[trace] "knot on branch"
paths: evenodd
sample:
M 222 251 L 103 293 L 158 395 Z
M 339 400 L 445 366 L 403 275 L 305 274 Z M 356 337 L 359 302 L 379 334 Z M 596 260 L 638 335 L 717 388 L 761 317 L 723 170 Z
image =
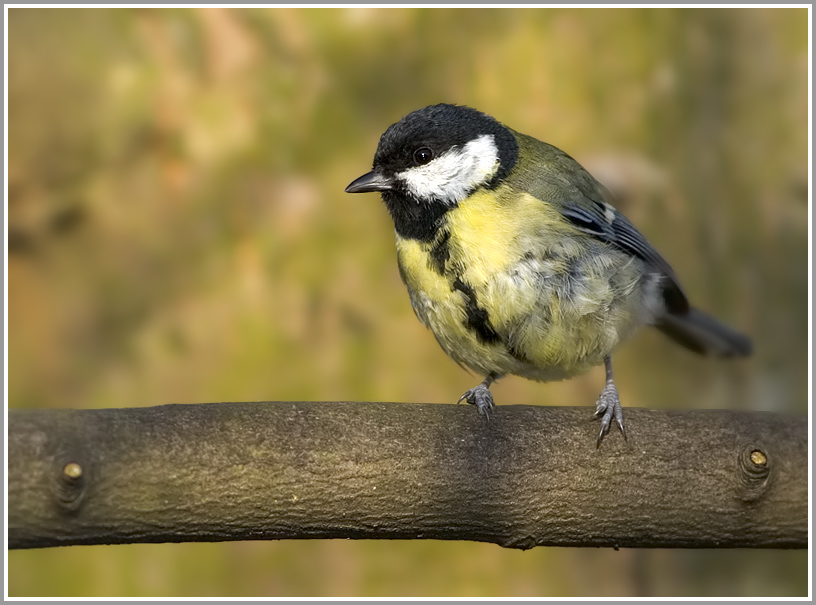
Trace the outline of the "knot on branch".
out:
M 76 454 L 72 455 L 64 452 L 55 457 L 56 465 L 56 471 L 54 481 L 56 500 L 61 510 L 68 512 L 76 512 L 79 508 L 86 490 L 88 469 L 89 464 L 82 462 L 83 457 Z
M 745 502 L 752 502 L 758 499 L 767 491 L 771 470 L 771 461 L 764 446 L 757 444 L 746 444 L 740 450 L 738 461 L 739 462 L 741 499 Z

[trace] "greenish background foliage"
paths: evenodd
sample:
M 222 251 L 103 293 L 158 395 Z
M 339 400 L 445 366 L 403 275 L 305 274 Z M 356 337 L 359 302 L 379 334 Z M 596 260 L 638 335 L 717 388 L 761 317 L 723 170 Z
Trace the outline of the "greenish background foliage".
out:
M 408 111 L 439 101 L 469 104 L 569 152 L 618 193 L 619 205 L 676 268 L 693 301 L 754 337 L 757 354 L 744 362 L 710 361 L 693 356 L 647 329 L 616 355 L 617 382 L 625 406 L 807 411 L 808 19 L 807 9 L 12 9 L 8 11 L 9 405 L 14 408 L 113 407 L 236 400 L 371 400 L 451 403 L 478 380 L 445 357 L 429 332 L 416 321 L 397 273 L 390 220 L 376 196 L 346 196 L 344 186 L 368 169 L 381 131 Z M 292 541 L 79 547 L 8 553 L 9 593 L 14 596 L 759 596 L 807 594 L 806 552 L 535 549 L 519 553 L 483 543 Z M 588 419 L 604 373 L 598 369 L 583 377 L 547 386 L 509 377 L 493 389 L 499 404 L 586 405 Z

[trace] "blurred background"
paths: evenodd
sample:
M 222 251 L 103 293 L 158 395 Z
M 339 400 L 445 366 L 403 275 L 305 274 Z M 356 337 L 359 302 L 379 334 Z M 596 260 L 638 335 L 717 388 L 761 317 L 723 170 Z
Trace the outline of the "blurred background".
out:
M 807 411 L 808 19 L 807 9 L 13 9 L 8 10 L 8 403 L 11 408 L 89 408 L 248 400 L 356 400 L 452 403 L 479 379 L 450 362 L 414 316 L 396 268 L 392 224 L 377 196 L 347 196 L 343 187 L 369 169 L 379 136 L 392 123 L 413 110 L 439 101 L 470 105 L 568 152 L 616 192 L 619 206 L 673 265 L 694 303 L 753 336 L 756 354 L 746 361 L 713 361 L 693 356 L 649 329 L 640 333 L 616 355 L 616 381 L 625 406 Z M 73 547 L 8 553 L 9 595 L 13 596 L 806 596 L 807 551 L 710 551 L 563 549 L 506 550 L 489 543 L 333 540 Z M 602 367 L 585 376 L 547 385 L 509 377 L 493 387 L 498 404 L 586 405 L 589 418 L 603 379 Z

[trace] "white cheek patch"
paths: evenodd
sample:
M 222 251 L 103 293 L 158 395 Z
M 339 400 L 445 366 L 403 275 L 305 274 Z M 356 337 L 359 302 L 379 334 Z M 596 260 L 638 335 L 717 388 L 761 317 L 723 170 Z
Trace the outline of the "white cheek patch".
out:
M 490 180 L 495 174 L 499 165 L 499 158 L 493 135 L 482 135 L 460 148 L 453 149 L 424 165 L 413 167 L 396 175 L 406 186 L 416 199 L 421 200 L 435 199 L 452 205 L 461 201 L 476 187 Z

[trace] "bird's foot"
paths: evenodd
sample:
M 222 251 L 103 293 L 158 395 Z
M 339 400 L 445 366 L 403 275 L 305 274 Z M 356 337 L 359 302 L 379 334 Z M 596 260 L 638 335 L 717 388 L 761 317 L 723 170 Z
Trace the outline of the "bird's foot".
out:
M 494 400 L 489 388 L 486 384 L 482 383 L 462 394 L 457 403 L 464 401 L 470 404 L 476 405 L 479 414 L 484 416 L 489 421 L 491 411 L 494 407 Z
M 603 439 L 608 432 L 612 422 L 613 417 L 622 433 L 625 440 L 627 439 L 623 421 L 623 409 L 620 401 L 618 392 L 613 382 L 607 382 L 600 395 L 596 404 L 596 408 L 595 417 L 601 419 L 601 428 L 597 440 L 596 447 L 599 447 Z

